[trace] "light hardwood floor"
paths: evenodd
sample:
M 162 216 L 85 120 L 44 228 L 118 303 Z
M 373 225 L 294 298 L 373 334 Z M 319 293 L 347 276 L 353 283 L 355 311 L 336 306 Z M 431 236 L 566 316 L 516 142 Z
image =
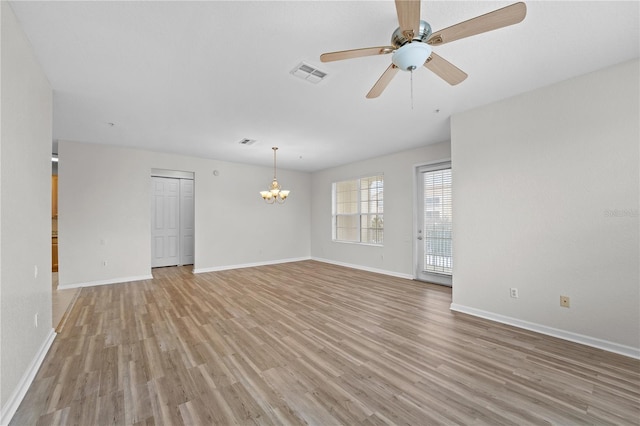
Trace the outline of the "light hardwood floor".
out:
M 53 271 L 52 276 L 52 323 L 57 333 L 61 330 L 68 316 L 70 310 L 80 291 L 79 289 L 58 289 L 58 273 Z
M 451 292 L 448 288 L 310 261 L 193 275 L 186 267 L 155 269 L 151 280 L 83 289 L 14 418 L 11 425 L 58 424 L 93 425 L 122 424 L 157 425 L 300 424 L 330 425 L 433 424 L 502 424 L 616 425 L 640 424 L 640 361 L 633 359 L 450 311 Z

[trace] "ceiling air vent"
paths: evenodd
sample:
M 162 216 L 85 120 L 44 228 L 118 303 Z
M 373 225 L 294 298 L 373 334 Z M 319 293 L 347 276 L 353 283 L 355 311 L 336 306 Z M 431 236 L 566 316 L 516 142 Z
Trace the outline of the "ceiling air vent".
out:
M 245 138 L 238 142 L 241 145 L 249 146 L 254 144 L 256 141 L 256 140 Z
M 303 62 L 296 66 L 290 73 L 293 75 L 303 79 L 312 83 L 317 83 L 327 77 L 327 73 L 316 68 Z

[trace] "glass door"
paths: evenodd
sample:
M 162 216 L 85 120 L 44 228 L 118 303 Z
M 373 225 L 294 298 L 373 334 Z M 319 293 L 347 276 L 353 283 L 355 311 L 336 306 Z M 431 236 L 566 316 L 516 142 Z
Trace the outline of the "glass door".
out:
M 416 278 L 424 281 L 447 285 L 452 285 L 452 185 L 451 162 L 445 162 L 417 168 L 417 218 L 416 229 L 417 233 Z

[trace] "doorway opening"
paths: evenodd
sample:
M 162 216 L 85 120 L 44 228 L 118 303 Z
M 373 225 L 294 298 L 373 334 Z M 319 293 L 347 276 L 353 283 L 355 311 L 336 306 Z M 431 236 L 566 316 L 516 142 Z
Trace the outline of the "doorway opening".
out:
M 181 171 L 158 169 L 152 169 L 151 176 L 152 183 L 151 196 L 151 268 L 157 267 L 193 265 L 195 256 L 194 232 L 195 224 L 194 216 L 195 186 L 194 173 Z

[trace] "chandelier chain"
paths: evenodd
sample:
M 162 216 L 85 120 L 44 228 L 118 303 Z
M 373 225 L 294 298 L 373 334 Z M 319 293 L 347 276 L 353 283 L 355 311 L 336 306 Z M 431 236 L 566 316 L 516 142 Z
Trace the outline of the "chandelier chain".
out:
M 276 152 L 278 148 L 277 147 L 273 147 L 274 157 L 274 180 L 276 180 L 276 172 L 277 168 L 276 163 Z

